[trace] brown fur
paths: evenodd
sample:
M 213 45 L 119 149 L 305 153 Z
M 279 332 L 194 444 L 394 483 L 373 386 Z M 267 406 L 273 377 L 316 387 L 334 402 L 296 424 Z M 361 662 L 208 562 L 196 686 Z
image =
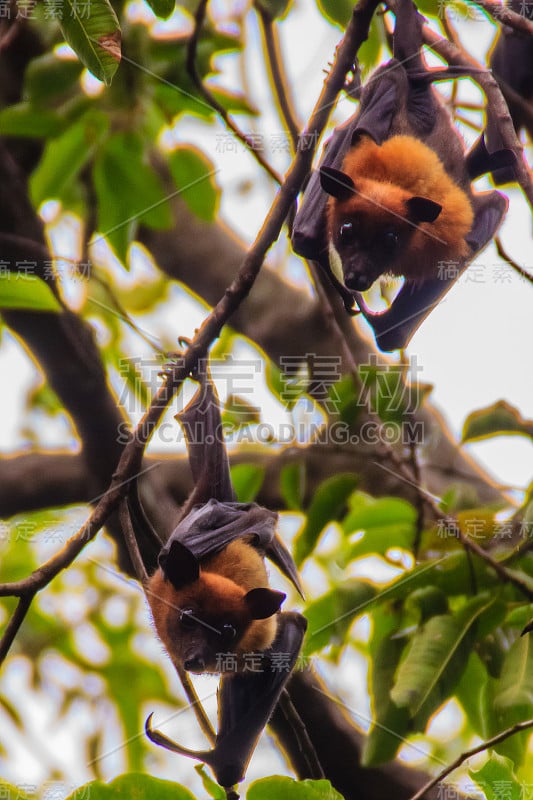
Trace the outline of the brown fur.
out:
M 397 256 L 388 272 L 393 275 L 402 275 L 411 280 L 437 277 L 439 262 L 458 262 L 469 254 L 469 247 L 465 239 L 473 224 L 473 212 L 469 196 L 447 174 L 438 156 L 420 140 L 410 136 L 393 136 L 380 146 L 366 136 L 348 152 L 341 170 L 350 176 L 355 184 L 357 193 L 343 202 L 330 196 L 328 203 L 328 222 L 330 239 L 343 221 L 357 220 L 367 237 L 376 236 L 394 225 L 400 230 L 406 226 L 412 227 L 406 219 L 406 200 L 413 196 L 426 197 L 442 205 L 442 211 L 433 223 L 422 222 L 414 229 L 407 245 Z
M 211 627 L 200 628 L 198 635 L 213 638 L 215 649 L 217 645 L 216 634 L 210 629 L 220 629 L 224 623 L 230 623 L 244 632 L 235 644 L 217 647 L 219 652 L 230 651 L 236 655 L 242 669 L 242 655 L 267 649 L 273 643 L 277 627 L 275 615 L 261 620 L 252 619 L 243 598 L 250 589 L 269 586 L 264 561 L 254 548 L 241 540 L 235 540 L 219 553 L 202 562 L 200 576 L 198 580 L 178 591 L 164 576 L 162 570 L 158 569 L 149 581 L 147 595 L 157 632 L 174 662 L 183 665 L 189 640 L 194 635 L 187 632 L 180 632 L 179 624 L 180 612 L 184 609 L 193 608 L 195 616 Z M 216 662 L 206 664 L 205 672 L 217 672 Z

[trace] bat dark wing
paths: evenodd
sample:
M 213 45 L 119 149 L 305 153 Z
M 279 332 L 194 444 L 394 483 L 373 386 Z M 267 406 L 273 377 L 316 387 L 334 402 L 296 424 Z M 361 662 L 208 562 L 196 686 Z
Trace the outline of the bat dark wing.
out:
M 219 694 L 219 730 L 214 751 L 216 756 L 213 766 L 218 781 L 224 786 L 230 786 L 242 780 L 251 756 L 261 733 L 271 716 L 298 657 L 307 625 L 305 618 L 295 612 L 287 612 L 279 615 L 277 636 L 270 650 L 265 653 L 261 671 L 242 673 L 222 678 Z
M 425 319 L 442 299 L 475 256 L 479 254 L 495 234 L 506 212 L 508 203 L 507 199 L 500 192 L 493 191 L 474 196 L 473 206 L 475 214 L 473 226 L 466 240 L 472 249 L 472 255 L 462 263 L 453 265 L 447 277 L 445 269 L 442 278 L 433 279 L 417 285 L 405 283 L 388 310 L 381 313 L 373 313 L 367 309 L 361 297 L 357 298 L 363 314 L 374 330 L 378 347 L 382 350 L 388 352 L 405 346 Z
M 299 592 L 302 593 L 295 564 L 289 552 L 275 532 L 278 515 L 271 511 L 254 503 L 221 502 L 212 498 L 206 503 L 196 506 L 180 521 L 162 550 L 160 556 L 163 561 L 167 556 L 173 541 L 177 540 L 191 551 L 199 561 L 221 551 L 231 542 L 240 538 L 247 538 L 252 546 L 256 547 L 260 553 L 266 555 L 291 581 Z
M 189 461 L 195 487 L 193 494 L 188 503 L 188 509 L 194 504 L 203 503 L 213 498 L 222 501 L 235 501 L 235 494 L 231 481 L 229 463 L 224 440 L 218 397 L 210 377 L 206 359 L 201 359 L 193 378 L 199 382 L 199 388 L 189 404 L 176 418 L 180 423 L 186 436 Z
M 162 549 L 159 558 L 160 563 L 165 560 L 174 541 L 178 540 L 200 561 L 223 550 L 230 542 L 245 537 L 262 555 L 266 556 L 289 578 L 301 595 L 301 588 L 295 564 L 289 552 L 276 534 L 277 514 L 254 503 L 236 503 L 224 440 L 218 400 L 205 363 L 201 363 L 194 377 L 201 385 L 185 410 L 177 416 L 186 436 L 190 464 L 195 486 L 192 496 L 193 506 L 189 500 L 185 512 Z
M 150 727 L 151 717 L 146 722 L 146 733 L 153 742 L 175 752 L 207 763 L 212 769 L 220 786 L 229 788 L 243 780 L 248 764 L 263 730 L 270 718 L 293 669 L 300 651 L 307 624 L 305 618 L 296 612 L 287 612 L 278 614 L 278 630 L 276 638 L 270 649 L 259 655 L 252 671 L 236 673 L 222 677 L 218 695 L 219 715 L 219 728 L 214 748 L 207 751 L 193 751 L 174 742 Z

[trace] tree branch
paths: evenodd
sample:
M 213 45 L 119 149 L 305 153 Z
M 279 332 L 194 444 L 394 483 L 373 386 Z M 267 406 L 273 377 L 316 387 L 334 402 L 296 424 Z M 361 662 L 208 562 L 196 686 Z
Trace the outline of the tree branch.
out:
M 533 35 L 533 22 L 528 19 L 525 15 L 516 12 L 504 4 L 493 0 L 474 0 L 474 4 L 486 11 L 496 22 L 527 34 Z
M 300 132 L 300 125 L 297 120 L 293 105 L 290 98 L 289 89 L 285 76 L 285 71 L 283 66 L 279 42 L 274 21 L 263 8 L 259 7 L 257 11 L 261 25 L 272 83 L 281 119 L 287 126 L 292 144 L 293 153 L 297 148 Z
M 523 149 L 518 139 L 502 92 L 494 76 L 478 62 L 462 49 L 434 33 L 426 24 L 423 28 L 423 39 L 428 46 L 451 65 L 475 70 L 471 76 L 484 92 L 487 99 L 487 104 L 501 137 L 504 147 L 513 151 L 516 155 L 516 164 L 517 180 L 532 209 L 533 207 L 533 184 L 530 172 L 523 155 Z
M 449 766 L 428 782 L 409 799 L 412 800 L 420 800 L 425 794 L 439 783 L 452 772 L 471 757 L 492 747 L 504 741 L 519 732 L 529 729 L 533 727 L 533 718 L 516 724 L 488 740 L 463 753 L 454 760 Z
M 186 65 L 188 73 L 197 89 L 206 102 L 213 108 L 231 131 L 245 146 L 260 165 L 278 184 L 282 184 L 282 179 L 263 156 L 253 140 L 239 128 L 224 108 L 217 100 L 204 83 L 198 72 L 196 65 L 196 54 L 201 31 L 205 18 L 208 0 L 200 0 L 195 13 L 195 26 L 188 44 Z

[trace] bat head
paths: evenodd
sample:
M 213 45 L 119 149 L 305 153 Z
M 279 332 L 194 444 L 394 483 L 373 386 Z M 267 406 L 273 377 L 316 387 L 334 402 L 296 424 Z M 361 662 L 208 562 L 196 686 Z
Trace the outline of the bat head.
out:
M 173 657 L 187 670 L 195 673 L 233 671 L 240 667 L 246 654 L 265 650 L 272 644 L 277 630 L 276 615 L 286 595 L 266 587 L 256 587 L 247 591 L 233 580 L 217 573 L 201 569 L 198 561 L 189 549 L 176 540 L 160 560 L 160 567 L 151 580 L 148 595 L 158 633 Z
M 407 190 L 393 184 L 362 178 L 356 182 L 348 174 L 324 166 L 320 172 L 322 188 L 331 196 L 328 205 L 328 231 L 330 251 L 335 251 L 331 266 L 335 274 L 348 289 L 361 292 L 368 290 L 378 277 L 385 274 L 396 275 L 407 275 L 413 239 L 423 223 L 432 223 L 437 219 L 442 209 L 441 205 L 428 198 L 410 194 Z M 337 275 L 334 261 L 340 259 L 342 276 Z

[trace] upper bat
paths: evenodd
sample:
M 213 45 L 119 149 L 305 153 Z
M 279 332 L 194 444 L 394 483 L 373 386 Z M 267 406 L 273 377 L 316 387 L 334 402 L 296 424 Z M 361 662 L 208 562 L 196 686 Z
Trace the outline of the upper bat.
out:
M 405 346 L 418 326 L 474 257 L 491 239 L 507 208 L 506 197 L 496 192 L 474 194 L 469 183 L 485 172 L 514 163 L 514 155 L 506 150 L 489 153 L 483 136 L 469 154 L 431 82 L 458 74 L 456 70 L 427 70 L 420 55 L 422 20 L 411 0 L 399 0 L 395 3 L 394 58 L 375 72 L 363 88 L 358 112 L 336 130 L 325 146 L 319 169 L 312 174 L 294 224 L 292 239 L 294 251 L 319 263 L 329 276 L 351 314 L 360 310 L 375 331 L 377 343 L 385 351 Z M 380 314 L 371 312 L 358 292 L 366 289 L 381 274 L 403 275 L 407 280 L 388 310 Z

